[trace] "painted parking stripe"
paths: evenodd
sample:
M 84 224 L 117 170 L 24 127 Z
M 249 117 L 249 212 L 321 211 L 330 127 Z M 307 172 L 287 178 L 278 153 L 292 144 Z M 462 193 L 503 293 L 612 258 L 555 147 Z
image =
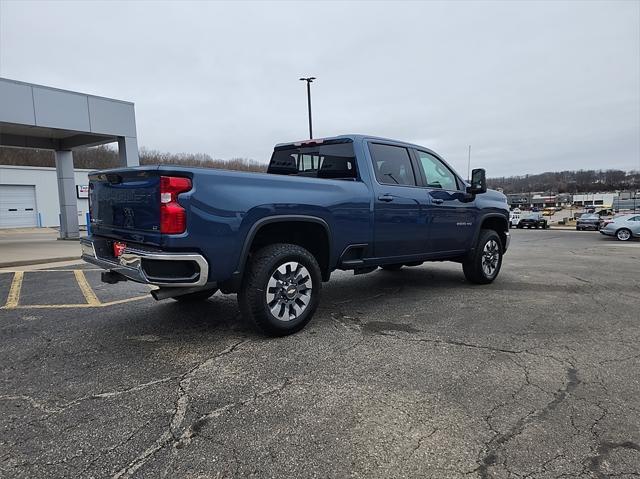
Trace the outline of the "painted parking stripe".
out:
M 51 305 L 47 304 L 39 305 L 18 305 L 9 309 L 58 309 L 81 308 L 101 308 L 136 301 L 152 298 L 149 294 L 148 295 L 140 296 L 96 304 L 80 303 L 82 304 L 55 304 Z M 7 306 L 0 308 L 4 310 Z
M 81 291 L 83 294 L 88 305 L 94 306 L 98 306 L 102 303 L 100 301 L 89 284 L 82 270 L 74 270 L 74 274 Z
M 89 283 L 84 272 L 87 270 L 50 270 L 28 271 L 30 273 L 40 273 L 44 272 L 51 273 L 69 272 L 73 271 L 75 278 L 80 290 L 87 303 L 71 304 L 20 304 L 21 295 L 23 288 L 23 284 L 25 277 L 25 271 L 20 270 L 11 272 L 5 271 L 0 272 L 13 275 L 5 305 L 0 306 L 0 310 L 9 309 L 57 309 L 80 308 L 99 308 L 112 306 L 151 298 L 149 294 L 103 302 L 96 295 Z M 155 289 L 155 286 L 149 285 L 150 289 Z
M 19 303 L 20 294 L 24 277 L 24 272 L 20 271 L 15 272 L 4 308 L 8 309 L 12 309 L 17 307 Z

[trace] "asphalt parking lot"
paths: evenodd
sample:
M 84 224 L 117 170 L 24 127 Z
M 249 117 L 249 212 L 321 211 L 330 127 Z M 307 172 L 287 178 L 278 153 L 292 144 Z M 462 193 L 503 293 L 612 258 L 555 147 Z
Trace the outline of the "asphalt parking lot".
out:
M 234 296 L 217 295 L 199 306 L 152 300 L 145 286 L 133 284 L 102 285 L 97 272 L 88 266 L 0 275 L 0 477 L 382 477 L 481 478 L 636 477 L 640 475 L 640 241 L 623 244 L 591 232 L 516 230 L 499 279 L 492 285 L 476 286 L 465 283 L 459 264 L 434 263 L 393 273 L 380 270 L 362 277 L 339 272 L 323 288 L 322 304 L 312 323 L 298 335 L 272 340 L 257 335 L 241 321 Z

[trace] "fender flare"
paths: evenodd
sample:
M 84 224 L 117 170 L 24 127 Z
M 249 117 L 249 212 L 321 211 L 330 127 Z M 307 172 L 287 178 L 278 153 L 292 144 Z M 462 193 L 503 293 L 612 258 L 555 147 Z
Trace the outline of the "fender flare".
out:
M 495 212 L 493 213 L 489 213 L 485 214 L 478 218 L 478 225 L 475 230 L 473 238 L 472 246 L 471 251 L 475 251 L 477 241 L 479 236 L 482 229 L 482 225 L 487 219 L 492 218 L 498 218 L 504 221 L 505 225 L 505 231 L 508 232 L 509 230 L 509 219 L 505 217 L 505 215 Z
M 256 221 L 251 227 L 246 235 L 240 255 L 237 268 L 233 275 L 234 281 L 240 282 L 245 268 L 248 255 L 251 245 L 260 228 L 268 224 L 294 221 L 320 224 L 325 230 L 329 244 L 329 264 L 331 264 L 332 248 L 332 242 L 331 231 L 327 222 L 320 217 L 307 215 L 274 215 L 264 217 Z

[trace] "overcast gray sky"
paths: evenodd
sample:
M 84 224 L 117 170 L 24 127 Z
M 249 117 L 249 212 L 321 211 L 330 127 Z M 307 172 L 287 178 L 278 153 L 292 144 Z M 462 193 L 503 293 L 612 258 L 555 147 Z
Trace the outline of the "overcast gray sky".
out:
M 314 136 L 354 133 L 375 134 L 419 143 L 437 150 L 463 174 L 466 170 L 467 145 L 472 144 L 472 166 L 486 166 L 489 176 L 532 173 L 553 170 L 599 168 L 640 169 L 640 1 L 501 2 L 320 2 L 196 3 L 178 2 L 39 2 L 0 0 L 0 76 L 136 102 L 139 146 L 175 152 L 205 152 L 217 158 L 248 157 L 267 162 L 273 143 L 306 138 L 307 130 L 305 85 L 297 79 L 305 74 L 319 77 L 313 85 Z

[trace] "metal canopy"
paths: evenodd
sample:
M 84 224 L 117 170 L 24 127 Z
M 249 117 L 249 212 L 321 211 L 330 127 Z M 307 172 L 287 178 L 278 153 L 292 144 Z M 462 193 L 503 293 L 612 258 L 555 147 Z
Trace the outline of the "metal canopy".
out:
M 121 138 L 136 139 L 135 113 L 133 103 L 90 95 L 0 78 L 0 145 L 12 147 L 66 150 L 114 142 Z
M 0 77 L 0 146 L 23 148 L 50 149 L 55 151 L 61 214 L 60 235 L 63 239 L 79 237 L 72 152 L 76 148 L 100 145 L 117 141 L 121 166 L 135 166 L 139 164 L 134 107 L 133 103 L 7 79 Z

